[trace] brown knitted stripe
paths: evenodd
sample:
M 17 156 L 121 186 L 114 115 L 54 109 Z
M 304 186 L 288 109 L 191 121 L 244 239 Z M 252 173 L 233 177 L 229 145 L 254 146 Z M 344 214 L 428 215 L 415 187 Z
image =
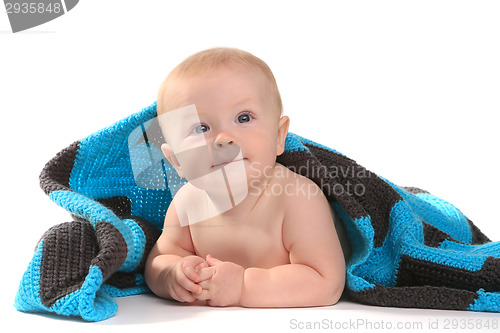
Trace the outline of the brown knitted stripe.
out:
M 413 194 L 426 193 L 428 194 L 429 192 L 425 190 L 415 187 L 401 187 L 405 190 Z
M 433 247 L 439 247 L 439 246 L 443 241 L 447 239 L 450 240 L 457 242 L 453 237 L 428 223 L 422 221 L 423 229 L 424 243 L 426 246 Z
M 97 255 L 92 261 L 91 265 L 98 266 L 101 270 L 103 276 L 103 280 L 106 281 L 116 270 L 120 268 L 127 258 L 127 245 L 122 235 L 118 229 L 111 224 L 105 221 L 98 221 L 95 226 L 96 237 L 99 248 L 99 252 Z
M 474 292 L 441 287 L 428 286 L 410 287 L 384 287 L 377 284 L 374 288 L 359 292 L 346 289 L 346 294 L 354 301 L 365 304 L 392 307 L 415 308 L 448 309 L 446 310 L 466 310 L 475 300 L 479 296 Z
M 127 255 L 127 246 L 120 232 L 108 222 L 100 221 L 95 225 L 95 230 L 89 222 L 81 221 L 74 221 L 61 224 L 48 230 L 43 237 L 44 249 L 41 265 L 40 290 L 40 295 L 42 302 L 45 306 L 50 307 L 59 299 L 79 289 L 88 275 L 90 266 L 98 266 L 102 272 L 104 281 L 122 265 Z
M 399 287 L 410 286 L 428 286 L 443 287 L 476 291 L 482 288 L 486 291 L 492 291 L 490 292 L 500 291 L 500 277 L 498 273 L 500 270 L 500 259 L 491 257 L 488 257 L 480 270 L 475 271 L 442 265 L 433 262 L 416 259 L 403 254 L 399 265 L 398 274 L 396 285 Z
M 80 142 L 77 141 L 72 144 L 58 153 L 55 157 L 48 162 L 43 169 L 39 177 L 41 189 L 48 195 L 53 191 L 62 190 L 69 190 L 69 181 L 71 173 L 79 147 Z
M 116 272 L 113 274 L 107 279 L 106 284 L 108 284 L 117 288 L 121 289 L 132 288 L 137 286 L 136 276 L 135 273 L 127 272 Z
M 66 222 L 51 228 L 43 235 L 44 249 L 41 263 L 40 282 L 40 297 L 42 302 L 45 306 L 50 307 L 59 299 L 79 289 L 88 273 L 91 262 L 98 252 L 98 247 L 94 230 L 90 223 L 86 222 Z

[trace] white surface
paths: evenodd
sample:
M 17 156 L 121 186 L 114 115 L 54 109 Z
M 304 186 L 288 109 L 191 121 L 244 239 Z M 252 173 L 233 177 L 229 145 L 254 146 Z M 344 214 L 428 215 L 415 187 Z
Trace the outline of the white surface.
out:
M 399 322 L 420 322 L 424 331 L 430 320 L 440 320 L 441 328 L 453 319 L 477 319 L 485 323 L 487 319 L 498 318 L 495 314 L 368 307 L 344 301 L 331 308 L 297 309 L 219 309 L 179 306 L 147 296 L 119 299 L 119 313 L 109 321 L 93 324 L 39 315 L 28 315 L 16 312 L 12 305 L 18 282 L 32 255 L 35 244 L 46 229 L 55 224 L 70 220 L 68 214 L 51 202 L 38 187 L 38 174 L 45 163 L 62 148 L 152 103 L 160 83 L 172 67 L 192 53 L 212 46 L 232 46 L 247 50 L 264 59 L 274 71 L 281 91 L 286 114 L 291 118 L 290 130 L 336 149 L 359 161 L 363 165 L 398 184 L 419 186 L 454 203 L 492 239 L 500 240 L 500 218 L 497 212 L 500 185 L 498 144 L 500 137 L 496 115 L 500 110 L 500 42 L 500 3 L 496 1 L 313 1 L 117 1 L 85 0 L 63 17 L 23 32 L 12 35 L 6 14 L 0 12 L 0 109 L 2 113 L 1 150 L 2 188 L 6 197 L 1 201 L 3 229 L 0 253 L 3 265 L 0 284 L 3 296 L 1 302 L 2 324 L 31 329 L 43 328 L 76 331 L 119 329 L 133 331 L 152 329 L 190 328 L 253 331 L 297 331 L 290 322 L 294 318 L 301 322 L 327 319 L 342 322 L 352 320 Z M 362 325 L 352 329 L 363 331 Z
M 117 299 L 120 308 L 115 316 L 105 321 L 90 324 L 77 319 L 68 319 L 51 315 L 28 315 L 20 313 L 10 313 L 8 319 L 9 323 L 14 323 L 16 329 L 43 327 L 54 332 L 90 332 L 118 331 L 123 332 L 139 332 L 147 330 L 162 330 L 176 332 L 211 332 L 217 329 L 221 332 L 286 332 L 309 331 L 342 331 L 369 332 L 373 331 L 432 332 L 499 332 L 499 314 L 456 311 L 392 308 L 366 306 L 342 300 L 336 306 L 317 308 L 268 309 L 220 308 L 172 303 L 150 295 L 140 295 Z

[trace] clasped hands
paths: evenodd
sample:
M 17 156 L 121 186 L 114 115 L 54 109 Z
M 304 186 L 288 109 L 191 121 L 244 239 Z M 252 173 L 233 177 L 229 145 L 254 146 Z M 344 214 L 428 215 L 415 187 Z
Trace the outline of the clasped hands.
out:
M 240 305 L 243 286 L 243 281 L 245 269 L 241 266 L 231 262 L 225 262 L 215 258 L 208 254 L 206 260 L 198 256 L 191 255 L 182 258 L 176 264 L 167 274 L 166 279 L 170 296 L 174 299 L 181 302 L 194 302 L 198 300 L 204 300 L 209 306 L 223 306 Z

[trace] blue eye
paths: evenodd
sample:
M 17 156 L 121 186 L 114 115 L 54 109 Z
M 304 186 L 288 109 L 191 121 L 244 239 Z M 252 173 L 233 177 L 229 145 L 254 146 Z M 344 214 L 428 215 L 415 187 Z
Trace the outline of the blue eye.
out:
M 209 127 L 207 125 L 201 124 L 194 127 L 193 132 L 198 133 L 203 133 L 209 130 Z
M 244 123 L 249 122 L 252 118 L 253 117 L 249 114 L 245 114 L 247 113 L 239 115 L 237 119 L 239 123 Z

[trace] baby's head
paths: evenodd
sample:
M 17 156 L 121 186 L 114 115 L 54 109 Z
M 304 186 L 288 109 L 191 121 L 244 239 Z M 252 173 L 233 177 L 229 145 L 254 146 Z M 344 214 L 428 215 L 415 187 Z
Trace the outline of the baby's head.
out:
M 264 61 L 250 53 L 245 51 L 233 48 L 212 48 L 194 54 L 187 58 L 172 70 L 162 84 L 159 91 L 157 105 L 157 109 L 159 115 L 183 106 L 176 101 L 176 93 L 175 84 L 183 80 L 196 78 L 196 76 L 223 69 L 245 69 L 260 72 L 266 79 L 267 87 L 272 95 L 275 110 L 280 116 L 283 111 L 281 98 L 275 78 L 270 68 Z
M 241 50 L 229 48 L 214 48 L 197 53 L 189 57 L 173 69 L 161 85 L 158 97 L 157 106 L 159 120 L 166 143 L 162 146 L 162 150 L 169 161 L 176 169 L 180 176 L 189 180 L 223 166 L 234 165 L 236 160 L 245 167 L 247 179 L 261 176 L 276 162 L 276 156 L 284 152 L 284 144 L 289 122 L 288 117 L 282 115 L 282 102 L 274 76 L 265 62 L 251 54 Z M 210 160 L 204 161 L 203 156 Z

